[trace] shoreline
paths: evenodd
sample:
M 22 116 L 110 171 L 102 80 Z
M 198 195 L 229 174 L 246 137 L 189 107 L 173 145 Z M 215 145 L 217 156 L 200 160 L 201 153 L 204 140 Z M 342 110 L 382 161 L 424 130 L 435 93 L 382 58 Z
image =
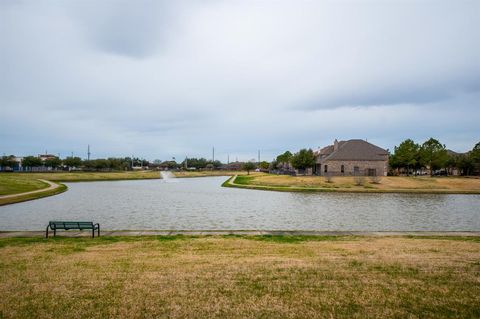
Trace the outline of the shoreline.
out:
M 209 236 L 273 236 L 286 237 L 290 236 L 303 237 L 403 237 L 436 238 L 443 237 L 448 238 L 469 237 L 473 238 L 480 237 L 480 231 L 326 231 L 304 230 L 101 230 L 101 237 L 138 237 L 161 236 L 198 236 L 202 237 Z M 0 238 L 45 237 L 45 231 L 31 231 L 14 230 L 10 231 L 0 231 Z M 91 237 L 91 231 L 59 231 L 57 237 Z
M 239 175 L 236 175 L 231 177 L 222 184 L 222 187 L 228 187 L 246 189 L 251 189 L 265 191 L 290 192 L 317 193 L 352 193 L 359 194 L 363 193 L 378 194 L 432 194 L 455 195 L 480 195 L 480 190 L 456 190 L 434 189 L 362 189 L 340 188 L 330 188 L 308 187 L 282 186 L 257 185 L 251 184 L 239 184 L 234 182 Z
M 0 196 L 0 206 L 2 206 L 29 201 L 52 196 L 60 194 L 67 191 L 68 187 L 62 183 L 59 183 L 46 180 L 41 180 L 45 182 L 50 185 L 45 188 L 39 190 L 7 195 Z

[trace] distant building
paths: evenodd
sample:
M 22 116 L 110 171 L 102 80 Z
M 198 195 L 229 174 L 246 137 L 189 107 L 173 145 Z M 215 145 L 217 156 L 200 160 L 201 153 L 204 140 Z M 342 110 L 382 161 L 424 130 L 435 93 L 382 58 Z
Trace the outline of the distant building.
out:
M 39 154 L 38 157 L 39 158 L 44 162 L 49 159 L 53 159 L 58 157 L 52 154 Z
M 243 162 L 239 162 L 238 161 L 234 162 L 231 162 L 227 164 L 222 165 L 220 169 L 225 170 L 231 170 L 235 171 L 243 169 L 242 168 Z
M 347 176 L 356 175 L 386 176 L 388 169 L 388 151 L 366 141 L 358 139 L 353 139 L 346 141 L 340 141 L 335 140 L 333 144 L 325 147 L 315 152 L 316 162 L 314 169 L 314 174 L 319 175 L 343 175 Z

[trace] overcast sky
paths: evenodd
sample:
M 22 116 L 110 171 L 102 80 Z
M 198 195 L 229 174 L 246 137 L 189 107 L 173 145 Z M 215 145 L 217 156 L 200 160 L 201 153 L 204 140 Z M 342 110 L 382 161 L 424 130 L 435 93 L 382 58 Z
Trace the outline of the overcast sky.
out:
M 480 138 L 480 1 L 243 1 L 20 1 L 0 0 L 0 153 L 23 155 L 48 153 L 86 157 L 87 145 L 91 145 L 92 158 L 134 155 L 152 160 L 191 157 L 211 158 L 212 146 L 216 148 L 216 158 L 227 161 L 256 158 L 260 149 L 262 159 L 270 160 L 283 151 L 324 146 L 336 139 L 362 138 L 389 150 L 407 137 L 422 142 L 432 135 L 455 151 L 468 151 Z

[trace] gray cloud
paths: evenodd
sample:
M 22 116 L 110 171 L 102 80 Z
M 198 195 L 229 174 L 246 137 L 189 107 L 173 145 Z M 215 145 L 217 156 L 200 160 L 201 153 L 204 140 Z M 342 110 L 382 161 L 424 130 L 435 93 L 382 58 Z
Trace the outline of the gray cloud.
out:
M 480 136 L 480 130 L 474 120 L 478 115 L 480 60 L 480 43 L 476 30 L 480 29 L 480 4 L 475 1 L 409 2 L 400 1 L 310 2 L 283 1 L 261 2 L 196 2 L 122 1 L 48 2 L 27 1 L 0 3 L 0 152 L 23 154 L 39 153 L 46 149 L 66 155 L 73 151 L 81 155 L 89 143 L 97 156 L 120 156 L 134 154 L 152 159 L 189 156 L 208 156 L 214 144 L 221 159 L 226 160 L 227 155 L 244 159 L 255 157 L 259 148 L 267 159 L 286 149 L 321 146 L 336 138 L 367 138 L 389 149 L 405 138 L 423 139 L 435 135 L 451 148 L 461 151 L 471 148 Z
M 174 23 L 173 16 L 176 7 L 166 1 L 143 0 L 139 1 L 97 1 L 78 3 L 74 3 L 67 10 L 70 14 L 83 28 L 89 41 L 98 49 L 107 53 L 122 55 L 135 58 L 145 58 L 154 55 L 158 50 L 167 45 L 168 37 Z

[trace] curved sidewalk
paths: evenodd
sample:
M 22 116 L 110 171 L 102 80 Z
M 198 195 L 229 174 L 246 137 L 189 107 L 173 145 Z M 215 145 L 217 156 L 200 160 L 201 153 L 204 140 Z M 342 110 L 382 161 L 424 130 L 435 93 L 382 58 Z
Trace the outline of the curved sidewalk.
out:
M 37 179 L 40 181 L 48 184 L 50 186 L 38 190 L 21 193 L 12 194 L 6 195 L 2 195 L 1 194 L 0 199 L 10 198 L 21 197 L 27 195 L 45 192 L 58 188 L 61 185 L 48 181 L 49 180 Z

